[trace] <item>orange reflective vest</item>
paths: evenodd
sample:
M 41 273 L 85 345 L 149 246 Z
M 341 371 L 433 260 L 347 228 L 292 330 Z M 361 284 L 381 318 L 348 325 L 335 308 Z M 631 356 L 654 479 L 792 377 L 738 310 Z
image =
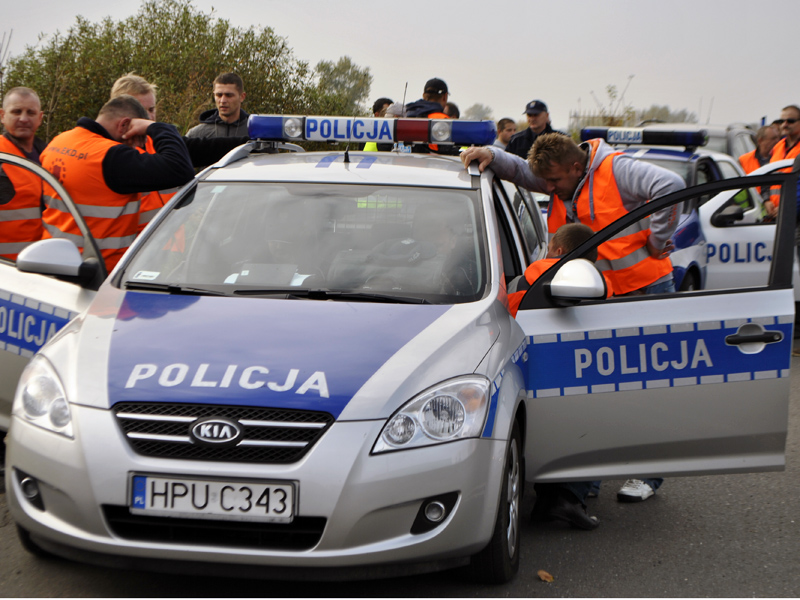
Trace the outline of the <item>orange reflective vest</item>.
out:
M 773 150 L 770 162 L 771 163 L 786 159 L 791 159 L 800 156 L 800 141 L 795 142 L 794 146 L 787 151 L 786 145 L 787 139 L 783 137 L 776 145 Z M 778 207 L 780 202 L 780 187 L 775 185 L 771 190 L 770 200 L 775 207 Z M 789 168 L 779 171 L 782 172 L 790 172 Z
M 672 272 L 672 265 L 669 258 L 657 259 L 651 257 L 646 246 L 650 231 L 644 219 L 621 232 L 599 246 L 597 266 L 611 283 L 615 294 L 620 295 L 644 288 Z M 579 221 L 597 232 L 628 213 L 624 206 L 613 173 L 613 161 L 620 153 L 615 153 L 606 157 L 589 176 L 573 205 L 573 210 Z M 567 221 L 567 213 L 563 201 L 553 195 L 548 214 L 548 231 L 552 234 Z M 591 160 L 595 155 L 599 140 L 588 140 L 591 147 Z M 591 214 L 590 195 L 594 198 L 594 219 Z
M 105 183 L 102 164 L 107 152 L 119 143 L 80 126 L 55 137 L 41 154 L 42 166 L 54 175 L 64 187 L 77 206 L 99 247 L 109 271 L 113 268 L 136 237 L 139 218 L 139 193 L 121 194 L 112 191 Z M 43 216 L 46 237 L 57 237 L 69 239 L 82 249 L 84 240 L 75 221 L 63 201 L 50 186 L 45 185 L 45 200 L 46 206 Z
M 756 150 L 754 150 L 742 155 L 738 157 L 739 162 L 743 169 L 746 175 L 750 173 L 762 166 L 756 156 Z
M 41 205 L 43 193 L 43 180 L 37 175 L 25 169 L 9 164 L 3 164 L 2 168 L 14 188 L 14 195 L 9 202 L 0 205 L 0 256 L 12 260 L 16 260 L 18 253 L 24 248 L 34 242 L 42 239 L 43 230 Z M 26 158 L 23 152 L 12 142 L 4 136 L 0 136 L 0 151 Z
M 177 192 L 179 188 L 173 189 L 140 193 L 140 206 L 139 219 L 137 233 L 140 233 L 158 212 Z M 147 136 L 146 141 L 146 145 L 144 149 L 138 148 L 141 153 L 157 154 L 151 138 Z

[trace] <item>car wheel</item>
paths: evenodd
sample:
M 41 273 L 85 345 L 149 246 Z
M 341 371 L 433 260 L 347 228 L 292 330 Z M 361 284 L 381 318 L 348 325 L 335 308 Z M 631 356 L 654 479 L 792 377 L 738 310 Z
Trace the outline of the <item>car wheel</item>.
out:
M 472 572 L 478 581 L 486 583 L 504 583 L 510 581 L 519 569 L 520 533 L 520 513 L 524 480 L 524 462 L 519 425 L 515 423 L 507 446 L 504 473 L 502 480 L 498 512 L 492 537 L 488 545 L 471 559 Z
M 681 283 L 679 291 L 684 292 L 696 291 L 700 289 L 696 274 L 691 271 L 687 271 Z
M 53 558 L 53 555 L 43 549 L 33 541 L 29 532 L 18 524 L 16 527 L 19 540 L 24 549 L 31 554 L 40 558 Z

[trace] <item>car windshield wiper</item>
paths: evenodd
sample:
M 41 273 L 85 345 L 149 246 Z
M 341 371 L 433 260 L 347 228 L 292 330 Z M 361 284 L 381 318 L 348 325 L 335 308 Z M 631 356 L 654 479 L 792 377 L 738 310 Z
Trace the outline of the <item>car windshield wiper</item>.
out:
M 126 281 L 124 284 L 125 289 L 135 291 L 139 290 L 148 291 L 161 291 L 177 295 L 213 295 L 217 296 L 226 295 L 223 291 L 211 289 L 171 284 L 167 284 L 148 282 L 140 282 Z
M 357 291 L 342 291 L 322 289 L 303 289 L 291 288 L 287 289 L 271 288 L 263 289 L 243 289 L 235 290 L 232 294 L 245 296 L 254 295 L 286 295 L 290 298 L 302 298 L 316 300 L 368 301 L 374 301 L 396 303 L 425 304 L 432 303 L 424 298 Z

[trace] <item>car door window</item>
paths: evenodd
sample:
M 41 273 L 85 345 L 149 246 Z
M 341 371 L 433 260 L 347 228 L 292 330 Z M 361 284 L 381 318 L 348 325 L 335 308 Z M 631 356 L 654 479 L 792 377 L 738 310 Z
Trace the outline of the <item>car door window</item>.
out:
M 546 246 L 546 236 L 541 215 L 535 202 L 528 191 L 521 189 L 506 181 L 501 181 L 503 187 L 507 194 L 520 229 L 525 246 L 525 255 L 528 263 L 542 257 L 542 251 Z M 535 213 L 531 213 L 531 206 L 534 206 Z
M 504 272 L 506 283 L 523 274 L 527 261 L 523 265 L 518 248 L 522 248 L 521 236 L 517 228 L 516 220 L 512 216 L 508 199 L 501 184 L 496 179 L 492 184 L 494 206 L 497 219 L 503 263 Z

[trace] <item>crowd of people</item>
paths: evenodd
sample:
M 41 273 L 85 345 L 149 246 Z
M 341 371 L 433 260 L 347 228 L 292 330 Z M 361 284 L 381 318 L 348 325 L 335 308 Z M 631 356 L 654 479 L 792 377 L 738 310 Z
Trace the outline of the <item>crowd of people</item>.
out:
M 112 269 L 145 225 L 177 189 L 192 179 L 196 169 L 213 163 L 247 139 L 247 112 L 241 107 L 246 95 L 240 76 L 224 72 L 213 81 L 214 109 L 201 113 L 199 123 L 182 136 L 174 126 L 156 121 L 157 86 L 132 73 L 114 82 L 108 99 L 94 118 L 80 117 L 75 128 L 57 135 L 47 146 L 35 135 L 44 118 L 37 92 L 24 86 L 10 89 L 2 100 L 0 150 L 38 163 L 59 181 L 79 207 L 101 251 L 108 269 Z M 506 117 L 497 122 L 497 139 L 491 146 L 463 148 L 434 144 L 397 148 L 390 144 L 366 144 L 364 151 L 400 150 L 426 153 L 459 154 L 465 166 L 477 161 L 480 171 L 490 166 L 497 175 L 527 189 L 550 195 L 547 224 L 551 240 L 547 259 L 532 264 L 510 295 L 512 315 L 523 293 L 544 270 L 591 235 L 641 205 L 685 187 L 682 177 L 664 168 L 617 153 L 604 140 L 596 139 L 578 145 L 567 135 L 552 128 L 547 105 L 537 98 L 524 106 L 528 127 L 517 133 L 515 121 Z M 84 239 L 59 194 L 35 175 L 8 163 L 0 168 L 0 256 L 13 260 L 26 245 L 51 237 L 67 238 L 81 248 Z M 617 296 L 675 292 L 669 255 L 678 218 L 678 206 L 653 213 L 648 228 L 614 238 L 600 245 L 594 260 L 606 279 L 609 292 Z M 595 529 L 599 522 L 586 511 L 586 499 L 598 493 L 600 482 L 571 482 L 538 486 L 534 518 L 563 520 L 576 528 Z M 793 105 L 783 108 L 779 119 L 757 131 L 757 149 L 739 158 L 746 173 L 765 164 L 800 155 L 800 108 Z M 405 104 L 381 96 L 372 107 L 374 117 L 459 119 L 459 108 L 450 101 L 448 86 L 440 77 L 426 81 L 421 99 Z M 628 480 L 616 495 L 620 501 L 635 502 L 652 498 L 663 479 Z M 767 212 L 775 214 L 780 198 L 767 189 L 763 191 Z

